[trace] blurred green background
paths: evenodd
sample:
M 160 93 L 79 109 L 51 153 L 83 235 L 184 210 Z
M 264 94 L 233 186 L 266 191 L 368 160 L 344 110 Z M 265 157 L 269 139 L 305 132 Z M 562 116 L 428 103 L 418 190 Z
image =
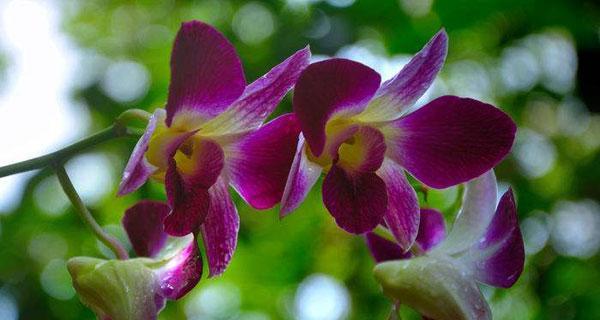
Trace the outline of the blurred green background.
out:
M 0 5 L 0 159 L 2 165 L 43 154 L 109 125 L 116 115 L 131 107 L 152 110 L 165 102 L 169 77 L 169 58 L 172 41 L 181 22 L 195 18 L 210 23 L 224 33 L 239 51 L 249 83 L 295 51 L 309 43 L 316 60 L 336 55 L 362 61 L 389 79 L 442 26 L 450 36 L 449 56 L 441 75 L 419 104 L 443 94 L 465 95 L 495 104 L 511 115 L 520 125 L 513 153 L 496 169 L 502 191 L 511 185 L 518 196 L 519 215 L 527 250 L 526 269 L 514 288 L 504 290 L 483 287 L 496 319 L 600 319 L 600 114 L 600 67 L 600 6 L 596 1 L 552 0 L 299 0 L 246 1 L 228 0 L 192 1 L 132 1 L 86 0 L 45 1 L 1 0 Z M 371 275 L 373 263 L 361 239 L 341 232 L 322 206 L 318 187 L 295 213 L 280 222 L 276 210 L 255 212 L 235 196 L 242 222 L 237 252 L 224 276 L 204 280 L 181 301 L 168 304 L 160 319 L 386 319 L 391 307 Z M 92 313 L 80 304 L 70 283 L 64 262 L 73 255 L 109 256 L 77 218 L 50 172 L 44 170 L 0 180 L 0 320 L 27 319 L 93 319 Z M 119 177 L 135 141 L 124 140 L 107 143 L 70 161 L 67 168 L 81 194 L 97 219 L 117 236 L 124 237 L 119 222 L 125 209 L 141 198 L 165 199 L 161 185 L 150 183 L 133 195 L 115 198 Z M 427 205 L 444 210 L 451 221 L 456 189 L 431 191 Z M 290 111 L 289 94 L 276 113 Z M 403 319 L 419 318 L 411 311 L 403 308 Z

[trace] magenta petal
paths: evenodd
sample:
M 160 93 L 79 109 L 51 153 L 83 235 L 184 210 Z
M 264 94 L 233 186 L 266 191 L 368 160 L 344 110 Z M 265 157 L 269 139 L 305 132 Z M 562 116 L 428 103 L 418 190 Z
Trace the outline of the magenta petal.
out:
M 299 120 L 302 131 L 313 153 L 318 156 L 322 153 L 326 139 L 325 127 L 328 121 L 334 114 L 339 113 L 350 115 L 360 113 L 379 87 L 381 77 L 373 70 L 357 62 L 344 59 L 330 59 L 309 65 L 300 76 L 295 87 L 293 102 L 293 108 Z
M 388 110 L 380 110 L 378 114 L 383 115 L 378 120 L 382 121 L 396 118 L 402 112 L 414 104 L 425 92 L 433 82 L 436 76 L 442 67 L 447 53 L 448 38 L 445 30 L 440 30 L 410 61 L 395 77 L 383 83 L 372 103 L 379 108 Z
M 413 255 L 409 252 L 404 253 L 404 250 L 396 243 L 382 237 L 372 232 L 365 233 L 365 239 L 370 252 L 377 263 L 393 260 L 404 259 L 410 258 Z
M 207 119 L 220 113 L 240 96 L 244 90 L 246 84 L 241 63 L 234 48 L 228 40 L 214 28 L 204 23 L 197 21 L 191 21 L 182 24 L 174 43 L 171 58 L 171 80 L 169 88 L 169 94 L 166 108 L 167 112 L 166 124 L 170 126 L 174 116 L 179 112 L 186 111 L 191 111 Z
M 163 225 L 163 221 L 170 211 L 169 205 L 161 202 L 147 200 L 143 200 L 126 210 L 122 223 L 126 231 L 134 250 L 139 257 L 154 257 L 163 248 L 168 236 L 164 231 Z
M 228 116 L 227 120 L 230 127 L 229 131 L 246 131 L 260 126 L 263 122 L 275 109 L 286 93 L 293 87 L 301 73 L 309 63 L 310 55 L 310 49 L 307 47 L 298 51 L 287 59 L 272 69 L 265 75 L 255 81 L 246 88 L 243 94 L 226 112 Z
M 484 234 L 495 214 L 497 198 L 497 182 L 493 170 L 491 170 L 481 176 L 468 182 L 465 186 L 462 208 L 455 220 L 452 228 L 445 241 L 440 245 L 440 249 L 444 250 L 447 254 L 453 254 L 461 252 L 473 246 Z
M 443 216 L 439 211 L 432 209 L 421 209 L 420 212 L 419 232 L 416 241 L 424 251 L 428 251 L 442 241 L 446 236 L 445 224 Z
M 171 159 L 170 163 L 165 175 L 165 188 L 169 204 L 172 209 L 171 213 L 165 220 L 165 231 L 169 234 L 175 236 L 183 236 L 196 231 L 200 226 L 208 213 L 209 205 L 209 200 L 208 187 L 203 184 L 196 184 L 186 181 L 177 170 L 175 160 Z
M 467 181 L 476 177 L 491 169 L 507 155 L 513 144 L 516 130 L 516 126 L 509 116 L 493 106 L 473 99 L 450 96 L 445 96 L 437 99 L 407 116 L 393 122 L 392 126 L 397 128 L 396 135 L 387 147 L 391 149 L 391 157 L 397 161 L 415 177 L 427 185 L 436 188 L 443 188 Z
M 202 272 L 202 261 L 196 238 L 190 235 L 189 238 L 180 239 L 189 243 L 178 251 L 171 257 L 167 257 L 168 261 L 162 268 L 157 271 L 159 281 L 160 293 L 163 297 L 173 300 L 179 299 L 195 287 L 201 278 Z
M 360 172 L 351 175 L 337 165 L 333 165 L 324 180 L 322 193 L 325 206 L 334 218 L 336 222 L 341 228 L 350 233 L 361 234 L 371 230 L 377 226 L 382 220 L 388 206 L 388 197 L 384 181 L 376 174 L 372 172 Z
M 236 208 L 232 200 L 228 191 L 227 185 L 221 178 L 209 189 L 210 199 L 210 210 L 208 215 L 201 228 L 202 235 L 206 252 L 211 277 L 219 275 L 225 270 L 234 253 L 237 243 L 237 237 L 239 229 L 239 219 Z
M 156 129 L 157 123 L 161 117 L 160 113 L 165 112 L 161 109 L 158 109 L 150 118 L 144 133 L 137 143 L 124 170 L 123 177 L 118 189 L 118 195 L 121 196 L 133 192 L 146 182 L 149 177 L 153 174 L 156 168 L 149 163 L 145 158 L 145 153 L 148 149 L 148 144 L 152 135 Z
M 392 161 L 386 158 L 378 173 L 385 183 L 387 190 L 388 204 L 387 211 L 384 216 L 384 221 L 398 242 L 405 251 L 409 250 L 416 238 L 419 230 L 419 222 L 420 216 L 418 199 L 416 193 L 406 178 L 404 172 L 401 167 Z
M 280 217 L 283 217 L 290 213 L 300 205 L 316 182 L 321 175 L 322 169 L 318 164 L 312 162 L 307 158 L 305 148 L 305 141 L 303 135 L 299 135 L 295 156 L 292 163 L 282 197 L 281 202 Z
M 300 130 L 294 115 L 286 114 L 275 119 L 256 131 L 247 135 L 238 142 L 231 152 L 231 156 L 228 160 L 228 170 L 232 185 L 251 206 L 257 209 L 266 209 L 272 207 L 281 200 L 290 168 L 295 155 L 297 140 Z
M 503 196 L 500 201 L 494 217 L 483 238 L 478 242 L 473 250 L 465 254 L 465 258 L 474 260 L 475 277 L 480 281 L 493 286 L 508 288 L 512 286 L 517 280 L 523 271 L 525 255 L 524 250 L 524 245 L 518 222 L 516 207 L 512 191 L 509 189 Z

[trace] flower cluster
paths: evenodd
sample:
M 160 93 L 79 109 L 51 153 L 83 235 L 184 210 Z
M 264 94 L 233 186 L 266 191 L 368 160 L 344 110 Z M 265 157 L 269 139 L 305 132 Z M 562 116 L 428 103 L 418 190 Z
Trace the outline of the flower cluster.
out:
M 523 265 L 522 242 L 517 224 L 512 191 L 503 197 L 494 216 L 496 183 L 490 170 L 507 155 L 513 144 L 516 128 L 514 122 L 496 107 L 471 99 L 444 95 L 417 109 L 412 106 L 430 86 L 443 65 L 447 51 L 447 36 L 444 30 L 437 33 L 394 78 L 382 83 L 380 75 L 365 65 L 347 59 L 329 59 L 311 64 L 309 47 L 298 51 L 257 80 L 247 86 L 240 60 L 230 42 L 213 27 L 194 20 L 183 24 L 176 37 L 171 58 L 171 80 L 166 105 L 153 113 L 126 166 L 118 194 L 123 195 L 134 191 L 151 178 L 164 183 L 168 203 L 142 201 L 126 212 L 123 222 L 138 258 L 122 261 L 76 258 L 68 265 L 81 300 L 103 319 L 155 319 L 166 299 L 177 299 L 194 287 L 201 277 L 202 263 L 197 237 L 202 239 L 211 277 L 225 270 L 235 250 L 240 218 L 227 188 L 230 184 L 248 204 L 257 209 L 268 209 L 279 203 L 281 217 L 293 212 L 324 173 L 322 192 L 324 205 L 341 228 L 353 234 L 364 234 L 377 262 L 376 275 L 388 296 L 413 306 L 425 316 L 437 319 L 476 318 L 490 313 L 474 281 L 507 287 L 519 277 Z M 439 245 L 445 234 L 442 217 L 436 210 L 420 209 L 416 192 L 408 181 L 406 171 L 427 187 L 440 188 L 467 183 L 463 210 L 448 238 Z M 293 86 L 293 112 L 263 123 Z M 411 273 L 397 271 L 403 268 L 413 270 L 426 269 L 431 277 L 411 278 Z M 381 238 L 370 231 L 379 226 L 388 229 L 394 240 Z M 426 255 L 411 258 L 411 247 Z M 448 294 L 428 295 L 434 289 Z

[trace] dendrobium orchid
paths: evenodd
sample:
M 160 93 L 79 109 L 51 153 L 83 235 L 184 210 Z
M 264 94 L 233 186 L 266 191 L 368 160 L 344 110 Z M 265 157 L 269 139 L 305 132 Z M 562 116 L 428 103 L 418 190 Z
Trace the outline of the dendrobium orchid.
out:
M 247 87 L 240 60 L 233 47 L 222 34 L 210 26 L 197 21 L 183 23 L 176 37 L 171 58 L 171 81 L 165 109 L 157 109 L 149 121 L 145 132 L 137 144 L 126 167 L 118 194 L 123 195 L 138 189 L 150 176 L 165 183 L 167 198 L 172 210 L 165 220 L 165 232 L 179 237 L 199 230 L 206 245 L 211 275 L 221 274 L 227 264 L 235 247 L 239 222 L 236 209 L 226 188 L 230 183 L 253 208 L 264 209 L 274 206 L 281 198 L 296 147 L 299 130 L 294 114 L 282 115 L 263 126 L 263 122 L 295 83 L 300 73 L 308 64 L 310 53 L 308 47 L 300 50 Z
M 134 250 L 139 257 L 126 260 L 108 260 L 86 257 L 75 257 L 68 262 L 68 268 L 81 301 L 95 312 L 100 320 L 148 320 L 157 319 L 157 315 L 164 306 L 167 299 L 174 300 L 181 298 L 199 282 L 202 274 L 202 261 L 195 236 L 191 234 L 185 237 L 169 237 L 164 231 L 162 222 L 170 212 L 170 207 L 165 203 L 150 201 L 142 201 L 126 211 L 123 224 Z
M 439 320 L 478 319 L 491 319 L 491 312 L 488 305 L 478 287 L 477 282 L 504 288 L 510 287 L 517 281 L 524 267 L 524 245 L 518 223 L 516 208 L 512 190 L 505 191 L 496 208 L 497 188 L 495 175 L 491 171 L 467 183 L 464 196 L 463 206 L 448 237 L 444 239 L 445 234 L 444 219 L 438 211 L 431 209 L 421 209 L 421 223 L 415 246 L 424 255 L 416 256 L 409 252 L 405 253 L 399 243 L 384 238 L 374 233 L 366 233 L 367 243 L 375 259 L 379 264 L 375 267 L 374 272 L 386 295 L 417 310 L 427 318 Z
M 470 180 L 491 169 L 505 157 L 512 147 L 516 130 L 514 122 L 503 112 L 491 105 L 471 99 L 452 96 L 442 96 L 410 113 L 409 109 L 433 82 L 445 59 L 447 50 L 447 34 L 442 30 L 435 35 L 394 78 L 380 85 L 380 75 L 365 65 L 347 59 L 331 59 L 312 64 L 303 71 L 295 87 L 293 105 L 302 132 L 281 203 L 281 216 L 285 215 L 297 208 L 322 173 L 326 173 L 322 188 L 324 204 L 339 226 L 348 232 L 360 234 L 371 230 L 381 223 L 387 224 L 403 249 L 408 250 L 416 238 L 419 225 L 419 209 L 416 193 L 405 177 L 403 168 L 426 185 L 435 188 L 444 188 Z

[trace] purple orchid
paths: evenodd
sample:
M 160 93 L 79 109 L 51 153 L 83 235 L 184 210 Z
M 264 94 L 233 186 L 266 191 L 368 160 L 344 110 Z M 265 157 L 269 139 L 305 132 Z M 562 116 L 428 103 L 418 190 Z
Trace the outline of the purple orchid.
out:
M 514 141 L 516 126 L 509 116 L 491 105 L 471 99 L 452 96 L 442 96 L 410 113 L 409 109 L 433 82 L 445 59 L 447 50 L 447 34 L 442 30 L 431 39 L 394 78 L 380 85 L 380 75 L 368 67 L 356 62 L 344 59 L 331 59 L 312 64 L 303 71 L 295 87 L 293 107 L 302 131 L 281 204 L 281 216 L 286 215 L 298 207 L 321 174 L 325 172 L 322 190 L 324 204 L 339 226 L 348 232 L 359 234 L 369 231 L 382 222 L 386 223 L 404 250 L 410 248 L 417 235 L 419 223 L 419 208 L 415 192 L 405 177 L 404 169 L 426 185 L 435 188 L 444 188 L 470 180 L 491 169 L 507 155 Z
M 525 257 L 523 240 L 518 224 L 516 208 L 511 188 L 503 194 L 496 208 L 497 194 L 495 174 L 491 171 L 467 183 L 462 210 L 459 214 L 449 235 L 445 240 L 444 218 L 438 211 L 431 209 L 421 209 L 421 223 L 415 244 L 423 256 L 414 256 L 409 252 L 405 253 L 399 243 L 384 238 L 374 233 L 365 234 L 368 247 L 378 263 L 374 271 L 376 277 L 381 284 L 386 295 L 412 307 L 428 318 L 439 320 L 452 319 L 491 319 L 491 312 L 477 285 L 477 282 L 504 288 L 510 287 L 516 282 L 523 270 Z
M 247 87 L 241 63 L 233 47 L 223 35 L 209 25 L 196 21 L 184 23 L 176 36 L 171 59 L 171 80 L 166 108 L 155 111 L 148 124 L 146 131 L 137 144 L 126 166 L 118 194 L 123 195 L 135 190 L 151 177 L 165 183 L 168 202 L 172 210 L 165 220 L 165 232 L 175 236 L 182 236 L 199 230 L 207 247 L 208 261 L 211 275 L 220 274 L 225 268 L 235 248 L 239 223 L 237 212 L 228 192 L 228 184 L 232 185 L 247 203 L 258 209 L 271 208 L 281 199 L 296 147 L 299 130 L 295 116 L 291 114 L 281 116 L 262 126 L 263 122 L 295 83 L 300 73 L 308 64 L 310 53 L 308 47 L 297 52 Z
M 122 222 L 138 258 L 126 260 L 107 260 L 85 257 L 74 258 L 69 261 L 68 268 L 73 279 L 73 283 L 83 303 L 91 308 L 97 315 L 99 319 L 115 320 L 120 319 L 143 320 L 157 319 L 157 315 L 164 306 L 167 299 L 174 300 L 181 298 L 199 282 L 202 274 L 202 262 L 196 238 L 191 234 L 185 237 L 169 237 L 164 230 L 163 221 L 168 215 L 171 209 L 167 204 L 153 201 L 142 201 L 126 211 Z

